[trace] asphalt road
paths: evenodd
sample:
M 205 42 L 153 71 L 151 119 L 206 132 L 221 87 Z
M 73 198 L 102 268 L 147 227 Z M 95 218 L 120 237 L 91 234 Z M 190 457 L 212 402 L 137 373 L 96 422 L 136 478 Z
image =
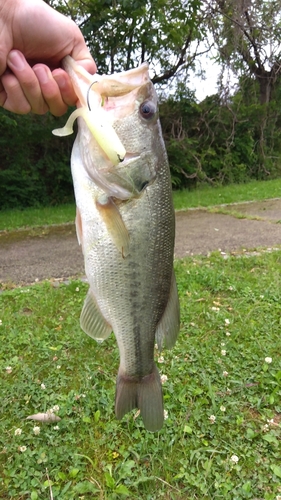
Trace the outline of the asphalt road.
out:
M 235 211 L 248 218 L 239 218 L 233 215 L 210 212 L 206 210 L 190 210 L 176 213 L 176 233 L 175 256 L 179 258 L 196 254 L 206 254 L 215 250 L 220 250 L 226 252 L 238 252 L 244 249 L 256 249 L 260 247 L 272 247 L 281 246 L 281 198 L 255 203 L 238 204 L 234 206 L 223 207 L 227 212 Z M 74 224 L 72 225 L 56 226 L 29 230 L 17 231 L 10 233 L 0 232 L 0 284 L 28 284 L 39 280 L 55 278 L 65 278 L 84 275 L 84 268 L 82 254 L 77 242 Z

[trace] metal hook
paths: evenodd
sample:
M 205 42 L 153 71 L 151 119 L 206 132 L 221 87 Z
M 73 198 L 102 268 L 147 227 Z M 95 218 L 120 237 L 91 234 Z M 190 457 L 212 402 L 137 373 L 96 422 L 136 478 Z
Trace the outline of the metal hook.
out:
M 89 111 L 91 111 L 89 100 L 89 94 L 92 86 L 96 83 L 97 83 L 99 82 L 95 81 L 91 83 L 87 91 L 87 103 Z

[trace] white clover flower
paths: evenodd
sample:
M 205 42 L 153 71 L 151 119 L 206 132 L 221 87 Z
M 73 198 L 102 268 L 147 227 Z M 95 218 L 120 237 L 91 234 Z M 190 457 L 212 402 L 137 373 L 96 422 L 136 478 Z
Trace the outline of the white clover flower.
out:
M 33 429 L 33 431 L 35 435 L 39 435 L 40 433 L 40 427 L 39 426 L 35 426 Z
M 14 435 L 17 436 L 22 434 L 22 429 L 20 428 L 16 428 L 18 429 L 15 429 Z
M 164 410 L 164 420 L 167 420 L 168 418 L 168 411 L 166 410 Z
M 160 363 L 164 363 L 164 358 L 165 357 L 161 356 L 158 358 L 158 362 Z
M 52 428 L 55 430 L 59 430 L 59 426 L 57 425 Z
M 11 372 L 12 374 L 12 367 L 11 366 L 7 366 L 6 369 L 6 373 L 10 374 Z
M 40 386 L 42 390 L 45 390 L 46 388 L 45 384 L 43 383 L 42 382 L 41 386 Z
M 2 320 L 0 318 L 0 326 L 2 326 Z
M 161 377 L 161 383 L 164 384 L 168 379 L 168 377 L 166 375 L 162 374 Z
M 60 369 L 61 367 L 61 365 L 57 365 L 57 367 L 55 368 Z
M 266 357 L 264 360 L 265 362 L 269 364 L 272 363 L 272 358 L 270 357 Z
M 239 459 L 240 458 L 236 455 L 232 455 L 231 457 L 231 461 L 236 464 L 238 463 Z
M 223 342 L 221 342 L 221 346 L 224 347 L 225 345 L 225 343 Z
M 58 405 L 53 405 L 55 406 L 51 409 L 55 412 L 58 412 L 60 408 Z
M 19 447 L 19 449 L 21 452 L 25 452 L 27 448 L 25 447 L 27 446 L 23 446 Z
M 276 498 L 276 500 L 281 500 L 281 495 L 277 495 Z
M 225 319 L 225 325 L 229 325 L 230 324 L 230 320 L 229 319 Z
M 226 410 L 225 406 L 221 405 L 220 410 L 220 411 L 225 412 Z
M 269 430 L 269 426 L 270 425 L 266 424 L 262 427 L 263 432 L 267 432 Z
M 47 410 L 47 414 L 49 414 L 49 415 L 54 413 L 54 409 L 52 408 L 51 408 Z
M 229 336 L 227 337 L 231 336 L 231 333 L 227 331 L 226 334 L 226 336 Z
M 280 425 L 273 420 L 275 419 L 267 419 L 268 424 L 273 427 L 276 426 L 278 427 Z
M 209 417 L 209 419 L 212 425 L 213 424 L 214 424 L 216 420 L 216 416 L 212 415 Z
M 213 311 L 219 312 L 218 311 L 221 309 L 218 307 L 214 307 L 214 306 L 210 309 Z
M 224 350 L 221 350 L 221 354 L 222 356 L 226 356 L 226 350 L 222 349 Z
M 226 377 L 227 377 L 229 373 L 227 371 L 223 371 L 223 376 Z
M 75 291 L 78 292 L 80 291 L 80 288 L 78 287 L 76 287 Z

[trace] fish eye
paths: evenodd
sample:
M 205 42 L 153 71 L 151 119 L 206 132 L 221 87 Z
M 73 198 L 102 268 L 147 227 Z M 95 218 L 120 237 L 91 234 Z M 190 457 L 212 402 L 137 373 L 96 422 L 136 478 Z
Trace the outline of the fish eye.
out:
M 155 116 L 156 112 L 156 108 L 155 104 L 151 101 L 145 101 L 140 105 L 139 109 L 141 116 L 146 119 L 150 119 Z

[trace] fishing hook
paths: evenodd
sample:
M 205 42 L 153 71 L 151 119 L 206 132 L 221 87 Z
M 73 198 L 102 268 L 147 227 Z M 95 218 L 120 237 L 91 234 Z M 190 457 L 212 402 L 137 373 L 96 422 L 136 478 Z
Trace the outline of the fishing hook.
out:
M 87 105 L 90 112 L 91 110 L 91 109 L 89 101 L 89 94 L 92 86 L 96 83 L 97 83 L 99 82 L 95 81 L 91 83 L 87 91 Z

